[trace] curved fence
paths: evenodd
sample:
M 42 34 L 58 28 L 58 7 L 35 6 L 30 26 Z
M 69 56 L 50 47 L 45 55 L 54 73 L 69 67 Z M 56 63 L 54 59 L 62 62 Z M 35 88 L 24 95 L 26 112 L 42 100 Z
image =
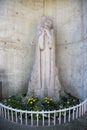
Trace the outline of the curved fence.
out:
M 0 103 L 0 116 L 1 116 L 6 119 L 10 121 L 22 124 L 33 126 L 43 126 L 58 125 L 69 122 L 72 120 L 74 120 L 82 116 L 83 116 L 83 115 L 87 110 L 87 100 L 84 101 L 78 105 L 71 107 L 59 110 L 49 111 L 30 111 L 22 110 L 14 109 L 10 107 L 4 105 Z

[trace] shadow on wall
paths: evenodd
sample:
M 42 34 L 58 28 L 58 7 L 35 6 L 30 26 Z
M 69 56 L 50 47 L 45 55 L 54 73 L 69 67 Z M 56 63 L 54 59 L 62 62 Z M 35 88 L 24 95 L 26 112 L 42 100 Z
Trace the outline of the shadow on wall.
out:
M 1 100 L 9 95 L 9 88 L 8 90 L 9 86 L 8 77 L 5 70 L 4 69 L 0 69 L 0 100 Z

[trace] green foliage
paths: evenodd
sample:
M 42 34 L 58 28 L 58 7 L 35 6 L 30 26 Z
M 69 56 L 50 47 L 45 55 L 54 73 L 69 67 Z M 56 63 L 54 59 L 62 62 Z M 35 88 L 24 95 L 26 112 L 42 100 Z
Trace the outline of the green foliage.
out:
M 18 109 L 32 111 L 40 111 L 45 110 L 43 111 L 47 110 L 45 111 L 51 110 L 55 110 L 62 109 L 74 106 L 80 103 L 79 99 L 76 98 L 69 95 L 64 97 L 64 96 L 60 99 L 62 100 L 54 100 L 51 98 L 49 98 L 47 97 L 41 100 L 36 97 L 25 97 L 25 95 L 20 95 L 22 96 L 13 96 L 6 98 L 8 99 L 3 100 L 3 104 L 5 104 L 7 106 Z

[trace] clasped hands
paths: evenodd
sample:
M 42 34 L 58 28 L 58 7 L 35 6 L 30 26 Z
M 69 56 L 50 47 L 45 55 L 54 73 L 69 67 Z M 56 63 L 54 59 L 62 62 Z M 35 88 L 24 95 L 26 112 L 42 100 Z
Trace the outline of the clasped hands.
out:
M 43 27 L 41 29 L 42 34 L 45 35 L 49 35 L 49 30 L 47 28 Z

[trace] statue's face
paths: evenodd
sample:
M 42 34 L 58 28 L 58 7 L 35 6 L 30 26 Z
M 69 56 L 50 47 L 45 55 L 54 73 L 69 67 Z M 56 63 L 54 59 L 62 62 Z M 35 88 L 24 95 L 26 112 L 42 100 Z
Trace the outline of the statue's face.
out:
M 50 29 L 52 28 L 52 22 L 49 20 L 47 20 L 44 25 L 47 30 L 47 28 Z

